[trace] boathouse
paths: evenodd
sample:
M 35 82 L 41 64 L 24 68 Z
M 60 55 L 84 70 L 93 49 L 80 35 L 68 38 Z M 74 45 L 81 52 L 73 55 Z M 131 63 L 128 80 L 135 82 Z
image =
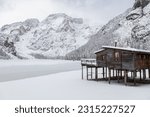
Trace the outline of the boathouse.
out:
M 82 70 L 82 79 L 84 78 L 84 74 L 86 70 L 86 74 L 87 80 L 94 80 L 98 81 L 101 80 L 105 80 L 109 82 L 110 85 L 111 81 L 112 80 L 117 80 L 118 82 L 123 81 L 127 86 L 128 82 L 134 83 L 135 86 L 137 82 L 140 83 L 145 83 L 150 82 L 150 51 L 137 49 L 131 48 L 127 48 L 108 46 L 103 46 L 102 49 L 96 52 L 95 51 L 96 57 L 96 59 L 83 59 L 81 60 Z

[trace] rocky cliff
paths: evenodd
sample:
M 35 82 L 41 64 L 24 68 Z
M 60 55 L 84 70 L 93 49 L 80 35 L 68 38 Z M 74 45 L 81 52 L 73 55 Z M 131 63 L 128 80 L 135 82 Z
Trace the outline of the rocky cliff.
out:
M 66 58 L 69 59 L 77 59 L 84 58 L 95 57 L 94 52 L 98 50 L 103 46 L 101 45 L 107 45 L 114 46 L 114 44 L 117 40 L 117 46 L 124 47 L 131 47 L 141 49 L 150 50 L 150 6 L 149 0 L 137 0 L 134 5 L 133 8 L 127 10 L 127 11 L 120 15 L 116 17 L 110 21 L 99 30 L 98 33 L 92 36 L 88 43 L 77 50 L 67 54 Z

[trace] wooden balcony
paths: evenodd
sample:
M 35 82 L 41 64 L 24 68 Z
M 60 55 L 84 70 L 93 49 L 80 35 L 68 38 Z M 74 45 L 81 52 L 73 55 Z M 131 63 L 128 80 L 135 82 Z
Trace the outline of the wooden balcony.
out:
M 97 62 L 96 59 L 81 59 L 81 65 L 84 66 L 95 66 L 96 67 L 97 66 Z

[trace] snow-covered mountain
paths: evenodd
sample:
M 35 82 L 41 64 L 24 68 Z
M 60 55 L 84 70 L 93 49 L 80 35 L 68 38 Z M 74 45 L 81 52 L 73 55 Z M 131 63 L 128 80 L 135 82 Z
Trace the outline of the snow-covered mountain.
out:
M 80 18 L 73 18 L 67 15 L 62 13 L 57 13 L 59 14 L 54 14 L 50 15 L 44 20 L 40 22 L 39 21 L 38 19 L 29 19 L 23 22 L 19 22 L 8 25 L 4 25 L 0 30 L 0 39 L 1 53 L 5 53 L 5 57 L 7 54 L 7 58 L 52 58 L 65 56 L 68 53 L 77 49 L 85 44 L 89 41 L 91 35 L 95 34 L 98 30 L 100 26 L 90 26 L 86 23 Z M 15 48 L 13 49 L 7 49 L 10 48 L 5 46 L 6 40 L 8 40 L 8 43 L 13 42 L 13 45 L 10 45 Z M 0 54 L 2 57 L 0 58 L 4 58 L 3 54 Z
M 79 59 L 85 57 L 94 57 L 94 51 L 101 49 L 102 45 L 109 45 L 114 46 L 115 44 L 115 42 L 117 42 L 117 46 L 124 47 L 131 47 L 141 49 L 150 50 L 150 0 L 135 0 L 135 4 L 134 4 L 133 8 L 129 9 L 124 13 L 118 16 L 113 19 L 107 24 L 102 27 L 98 32 L 97 34 L 93 35 L 87 44 L 75 51 L 68 54 L 67 54 L 66 58 L 69 59 Z

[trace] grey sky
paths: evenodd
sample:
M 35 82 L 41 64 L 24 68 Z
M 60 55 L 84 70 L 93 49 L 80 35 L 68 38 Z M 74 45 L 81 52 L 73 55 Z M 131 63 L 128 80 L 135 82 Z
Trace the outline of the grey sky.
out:
M 133 4 L 134 0 L 0 0 L 0 26 L 18 21 L 22 21 L 29 18 L 39 18 L 37 19 L 42 20 L 45 18 L 50 14 L 55 13 L 65 13 L 73 17 L 80 17 L 84 18 L 88 21 L 92 23 L 103 24 L 107 23 L 109 20 L 123 12 L 127 9 L 133 6 Z

